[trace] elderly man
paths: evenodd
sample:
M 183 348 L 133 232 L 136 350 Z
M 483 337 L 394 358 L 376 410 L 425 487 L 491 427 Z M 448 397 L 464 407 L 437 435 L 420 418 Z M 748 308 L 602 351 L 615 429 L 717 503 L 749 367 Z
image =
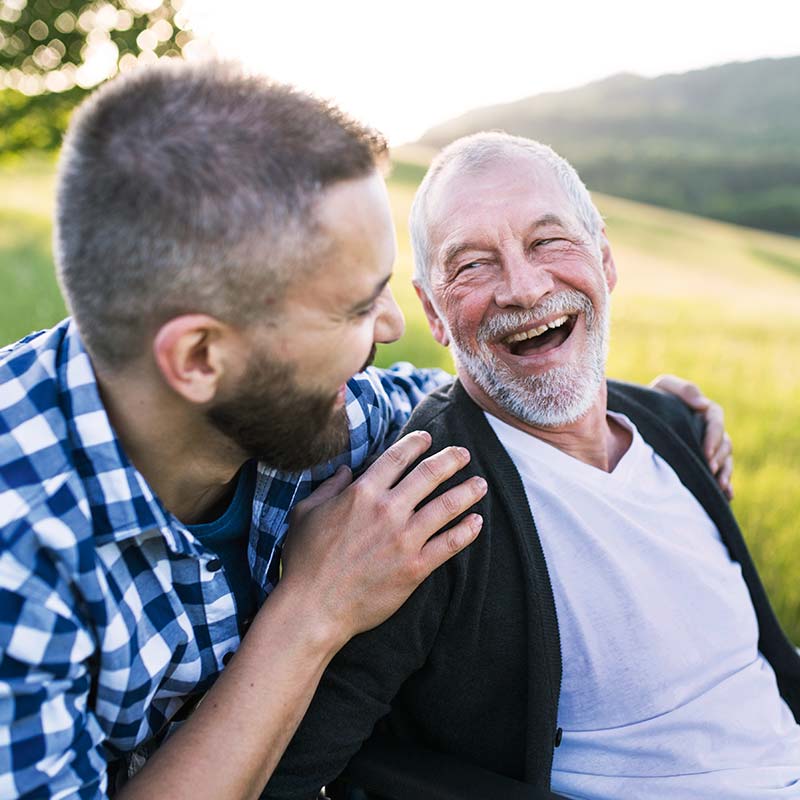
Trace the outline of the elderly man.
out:
M 488 478 L 489 490 L 478 508 L 486 523 L 478 540 L 432 575 L 389 622 L 351 641 L 330 664 L 304 721 L 266 791 L 271 798 L 306 797 L 340 771 L 379 721 L 398 734 L 531 786 L 578 798 L 754 798 L 800 796 L 800 659 L 778 626 L 725 497 L 703 463 L 693 418 L 674 399 L 647 389 L 604 380 L 609 321 L 609 295 L 616 283 L 615 264 L 600 216 L 575 171 L 547 146 L 501 134 L 480 134 L 451 144 L 434 162 L 418 192 L 411 215 L 417 289 L 436 340 L 453 348 L 459 381 L 429 398 L 413 413 L 409 428 L 430 431 L 435 446 L 459 444 L 474 453 L 469 469 Z

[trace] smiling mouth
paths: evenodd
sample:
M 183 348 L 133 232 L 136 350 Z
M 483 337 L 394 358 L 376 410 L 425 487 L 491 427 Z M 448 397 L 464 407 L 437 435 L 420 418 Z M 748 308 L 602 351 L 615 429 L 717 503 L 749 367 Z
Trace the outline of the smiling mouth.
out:
M 525 356 L 533 354 L 545 353 L 558 347 L 568 339 L 574 329 L 577 318 L 577 313 L 561 315 L 550 321 L 510 335 L 500 340 L 513 356 Z

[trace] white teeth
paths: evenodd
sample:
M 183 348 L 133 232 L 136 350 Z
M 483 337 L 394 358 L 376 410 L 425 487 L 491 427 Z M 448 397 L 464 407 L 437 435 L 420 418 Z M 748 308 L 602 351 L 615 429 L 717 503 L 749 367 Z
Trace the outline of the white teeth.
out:
M 569 319 L 568 315 L 564 315 L 546 324 L 541 325 L 532 329 L 514 334 L 506 338 L 505 342 L 510 344 L 539 336 L 548 330 L 562 326 Z

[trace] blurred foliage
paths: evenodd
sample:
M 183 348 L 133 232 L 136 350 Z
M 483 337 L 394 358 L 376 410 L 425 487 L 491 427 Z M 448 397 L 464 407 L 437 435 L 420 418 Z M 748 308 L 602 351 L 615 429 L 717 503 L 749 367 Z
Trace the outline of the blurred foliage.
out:
M 181 11 L 182 0 L 22 0 L 0 0 L 0 155 L 28 150 L 52 150 L 59 145 L 72 108 L 95 86 L 120 71 L 126 71 L 141 63 L 150 63 L 163 56 L 181 56 L 193 41 Z
M 495 128 L 546 142 L 571 161 L 590 189 L 745 225 L 800 236 L 800 56 L 730 64 L 650 80 L 626 73 L 568 91 L 539 95 L 507 104 L 477 109 L 429 130 L 421 139 L 421 144 L 436 149 L 464 134 Z

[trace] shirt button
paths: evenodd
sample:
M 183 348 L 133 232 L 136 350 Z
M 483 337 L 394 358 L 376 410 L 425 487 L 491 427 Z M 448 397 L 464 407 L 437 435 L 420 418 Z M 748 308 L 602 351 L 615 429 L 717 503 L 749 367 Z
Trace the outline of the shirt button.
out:
M 559 747 L 562 741 L 563 735 L 563 731 L 561 727 L 558 727 L 555 734 L 554 747 Z
M 234 655 L 234 651 L 229 651 L 222 657 L 222 661 L 223 665 L 226 665 L 230 662 Z
M 206 567 L 209 572 L 215 572 L 219 570 L 222 566 L 222 562 L 219 558 L 215 558 L 210 560 L 206 563 Z

